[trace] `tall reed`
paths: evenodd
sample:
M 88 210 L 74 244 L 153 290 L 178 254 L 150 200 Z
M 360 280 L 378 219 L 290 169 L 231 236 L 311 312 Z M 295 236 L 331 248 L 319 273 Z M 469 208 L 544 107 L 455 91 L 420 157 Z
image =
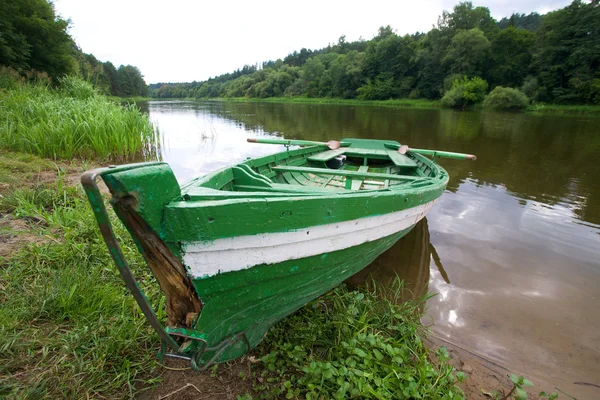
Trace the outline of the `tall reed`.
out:
M 83 158 L 96 158 L 120 161 L 153 151 L 156 147 L 157 133 L 148 118 L 134 105 L 123 106 L 116 104 L 97 94 L 89 84 L 76 78 L 64 78 L 61 89 L 52 89 L 47 86 L 26 84 L 9 90 L 0 90 L 0 147 L 56 159 Z

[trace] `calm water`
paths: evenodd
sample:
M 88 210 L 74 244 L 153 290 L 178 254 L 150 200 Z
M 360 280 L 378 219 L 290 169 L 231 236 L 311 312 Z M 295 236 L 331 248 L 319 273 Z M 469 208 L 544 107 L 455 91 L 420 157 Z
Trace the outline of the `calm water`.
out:
M 477 154 L 477 162 L 441 160 L 451 177 L 446 193 L 411 237 L 394 247 L 375 267 L 381 276 L 397 270 L 417 294 L 428 290 L 439 294 L 429 300 L 427 317 L 433 320 L 435 333 L 532 379 L 538 389 L 553 390 L 554 385 L 579 398 L 600 398 L 600 388 L 572 384 L 576 382 L 600 383 L 600 118 L 584 116 L 540 116 L 506 113 L 458 112 L 443 110 L 418 110 L 352 106 L 203 102 L 150 102 L 147 106 L 152 120 L 158 124 L 163 139 L 162 148 L 163 159 L 169 162 L 180 182 L 246 158 L 280 151 L 283 147 L 245 143 L 247 137 L 274 136 L 297 139 L 324 140 L 350 137 L 392 139 L 416 148 L 431 148 Z

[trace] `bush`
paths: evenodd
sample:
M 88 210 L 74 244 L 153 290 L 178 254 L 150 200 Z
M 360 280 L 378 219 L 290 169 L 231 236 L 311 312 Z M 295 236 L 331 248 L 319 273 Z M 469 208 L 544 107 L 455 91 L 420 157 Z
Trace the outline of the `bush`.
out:
M 478 77 L 468 78 L 464 75 L 463 78 L 454 80 L 452 87 L 444 96 L 441 101 L 442 106 L 446 107 L 459 108 L 463 109 L 470 105 L 483 101 L 489 84 L 483 79 Z
M 71 97 L 77 99 L 84 100 L 89 99 L 97 95 L 97 91 L 92 84 L 82 79 L 75 76 L 66 76 L 59 79 L 60 84 L 62 91 L 66 96 Z
M 518 110 L 527 108 L 529 104 L 529 99 L 524 93 L 517 89 L 498 86 L 488 94 L 484 102 L 484 107 L 489 108 L 511 110 Z

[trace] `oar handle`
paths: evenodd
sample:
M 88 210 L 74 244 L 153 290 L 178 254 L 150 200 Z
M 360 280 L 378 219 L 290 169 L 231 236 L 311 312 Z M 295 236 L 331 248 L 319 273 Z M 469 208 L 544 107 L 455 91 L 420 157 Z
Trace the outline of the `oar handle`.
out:
M 327 144 L 322 142 L 299 140 L 274 139 L 254 138 L 247 138 L 247 142 L 253 143 L 272 144 L 292 145 L 305 146 L 312 146 L 317 145 L 326 146 Z
M 253 143 L 274 144 L 280 144 L 288 146 L 292 145 L 303 146 L 325 146 L 333 150 L 337 149 L 341 146 L 340 142 L 335 140 L 331 140 L 327 142 L 322 142 L 302 140 L 271 139 L 261 138 L 248 138 L 247 142 Z
M 451 152 L 434 150 L 410 148 L 408 151 L 424 155 L 447 158 L 462 160 L 476 160 L 477 158 L 475 155 L 462 153 Z
M 401 145 L 393 143 L 385 143 L 384 146 L 389 149 L 398 150 L 400 154 L 404 154 L 408 151 L 424 155 L 447 158 L 463 160 L 467 159 L 470 160 L 476 160 L 477 158 L 475 155 L 462 153 L 451 152 L 435 150 L 423 149 L 419 149 L 411 148 L 406 145 Z

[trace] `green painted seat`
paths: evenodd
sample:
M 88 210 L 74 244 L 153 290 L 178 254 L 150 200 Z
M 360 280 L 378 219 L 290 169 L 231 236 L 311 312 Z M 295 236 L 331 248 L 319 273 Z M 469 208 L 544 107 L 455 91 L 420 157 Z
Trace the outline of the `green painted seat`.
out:
M 308 160 L 318 162 L 325 162 L 345 153 L 347 149 L 343 148 L 340 149 L 332 150 L 322 152 L 308 157 Z
M 405 155 L 401 154 L 396 151 L 392 150 L 386 150 L 386 152 L 389 157 L 394 164 L 399 167 L 406 168 L 417 168 L 418 166 L 416 162 L 415 162 L 410 158 Z

